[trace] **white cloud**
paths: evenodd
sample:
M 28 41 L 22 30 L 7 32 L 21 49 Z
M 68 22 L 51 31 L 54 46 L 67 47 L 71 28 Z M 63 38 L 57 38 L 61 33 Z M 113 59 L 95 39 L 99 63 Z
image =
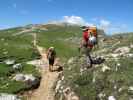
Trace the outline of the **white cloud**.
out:
M 76 16 L 64 16 L 63 19 L 64 22 L 72 24 L 81 25 L 89 25 L 89 23 L 85 21 L 82 17 Z
M 113 22 L 109 20 L 105 19 L 101 17 L 102 18 L 98 18 L 98 17 L 90 19 L 90 22 L 88 22 L 83 18 L 79 16 L 62 16 L 64 17 L 60 20 L 57 20 L 49 22 L 49 23 L 53 24 L 57 24 L 68 23 L 72 25 L 81 25 L 92 26 L 96 25 L 99 29 L 102 29 L 106 32 L 104 33 L 111 34 L 121 32 L 125 32 L 129 29 L 127 29 L 127 25 L 125 24 L 119 24 L 115 22 Z
M 54 24 L 58 24 L 67 23 L 73 25 L 83 25 L 90 26 L 94 24 L 90 23 L 89 23 L 82 18 L 83 17 L 75 16 L 62 16 L 64 17 L 60 20 L 51 21 L 48 23 Z
M 64 16 L 63 19 L 63 21 L 71 24 L 79 24 L 80 25 L 85 24 L 85 21 L 83 20 L 84 19 L 78 16 Z
M 62 22 L 65 22 L 70 24 L 81 25 L 88 25 L 86 26 L 91 25 L 93 24 L 89 23 L 82 18 L 83 17 L 75 16 L 64 16 Z

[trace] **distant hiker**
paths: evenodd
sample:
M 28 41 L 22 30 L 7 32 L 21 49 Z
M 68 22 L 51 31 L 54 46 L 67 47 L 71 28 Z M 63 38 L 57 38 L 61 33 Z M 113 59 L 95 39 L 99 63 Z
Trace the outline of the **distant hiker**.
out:
M 97 38 L 96 27 L 89 27 L 83 26 L 82 28 L 83 32 L 82 36 L 83 35 L 82 45 L 81 43 L 81 48 L 84 48 L 85 52 L 84 52 L 87 57 L 87 65 L 88 63 L 90 67 L 92 67 L 93 61 L 91 57 L 90 53 L 92 49 L 97 43 Z
M 54 47 L 50 47 L 47 52 L 47 58 L 49 61 L 49 71 L 53 71 L 53 67 L 55 60 L 56 55 L 56 51 L 55 51 Z

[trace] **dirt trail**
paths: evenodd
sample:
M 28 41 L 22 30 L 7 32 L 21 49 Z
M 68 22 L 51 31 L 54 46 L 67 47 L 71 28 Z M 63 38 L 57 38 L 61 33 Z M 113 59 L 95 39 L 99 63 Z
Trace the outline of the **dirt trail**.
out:
M 37 46 L 37 48 L 40 53 L 42 57 L 41 60 L 44 64 L 43 68 L 42 66 L 40 70 L 41 71 L 42 77 L 40 85 L 38 89 L 36 89 L 28 99 L 29 100 L 54 100 L 54 97 L 55 93 L 53 89 L 53 87 L 59 76 L 60 72 L 49 72 L 47 64 L 48 62 L 46 56 L 46 50 L 45 50 L 41 47 Z

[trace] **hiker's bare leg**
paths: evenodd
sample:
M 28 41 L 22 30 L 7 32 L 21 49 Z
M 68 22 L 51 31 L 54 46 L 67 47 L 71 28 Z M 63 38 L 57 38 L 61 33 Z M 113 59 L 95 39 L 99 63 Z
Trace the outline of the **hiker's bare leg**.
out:
M 89 66 L 87 67 L 92 67 L 93 62 L 90 54 L 88 54 L 87 57 L 87 63 Z
M 49 71 L 51 71 L 51 65 L 49 65 Z
M 92 67 L 93 62 L 92 58 L 90 54 L 91 50 L 91 48 L 87 47 L 86 50 L 86 54 L 87 60 L 86 58 L 87 62 L 88 66 L 89 65 L 88 67 Z
M 51 71 L 53 71 L 53 64 L 51 67 Z

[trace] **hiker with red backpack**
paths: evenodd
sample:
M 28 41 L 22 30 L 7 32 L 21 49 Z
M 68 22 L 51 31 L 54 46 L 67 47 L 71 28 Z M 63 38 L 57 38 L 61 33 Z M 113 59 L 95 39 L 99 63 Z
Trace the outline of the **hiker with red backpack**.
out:
M 84 52 L 87 57 L 87 63 L 89 66 L 87 67 L 92 67 L 93 61 L 91 56 L 90 53 L 93 48 L 97 43 L 97 34 L 96 27 L 89 27 L 83 26 L 82 28 L 83 32 L 82 37 L 83 35 L 82 45 L 81 43 L 82 46 L 85 50 L 85 52 Z

